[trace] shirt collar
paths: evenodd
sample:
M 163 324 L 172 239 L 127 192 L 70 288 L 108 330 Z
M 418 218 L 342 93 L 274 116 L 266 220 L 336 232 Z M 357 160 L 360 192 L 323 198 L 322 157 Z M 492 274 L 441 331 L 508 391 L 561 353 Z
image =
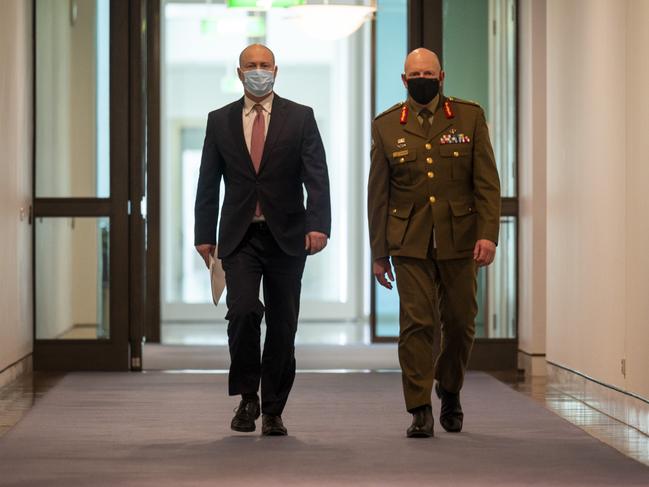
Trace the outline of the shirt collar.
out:
M 263 110 L 270 114 L 272 110 L 272 106 L 274 98 L 274 91 L 271 94 L 259 103 L 262 106 Z M 244 113 L 247 117 L 253 110 L 254 105 L 258 103 L 244 95 Z
M 439 103 L 440 97 L 439 93 L 426 105 L 422 105 L 416 102 L 412 97 L 408 96 L 408 103 L 413 111 L 418 115 L 422 109 L 427 108 L 433 115 L 436 110 Z

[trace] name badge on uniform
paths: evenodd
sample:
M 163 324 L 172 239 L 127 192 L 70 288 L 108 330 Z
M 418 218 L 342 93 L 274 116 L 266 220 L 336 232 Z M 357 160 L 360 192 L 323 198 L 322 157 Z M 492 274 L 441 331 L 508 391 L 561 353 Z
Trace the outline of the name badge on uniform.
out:
M 393 152 L 392 156 L 395 158 L 402 157 L 404 157 L 408 155 L 409 151 L 407 149 L 405 150 L 404 150 Z

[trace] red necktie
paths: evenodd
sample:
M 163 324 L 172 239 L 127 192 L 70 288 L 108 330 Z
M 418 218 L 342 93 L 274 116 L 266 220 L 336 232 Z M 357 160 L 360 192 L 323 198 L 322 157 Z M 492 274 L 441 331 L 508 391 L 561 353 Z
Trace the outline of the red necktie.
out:
M 254 168 L 256 173 L 258 174 L 263 153 L 265 138 L 265 121 L 263 113 L 263 107 L 259 104 L 255 104 L 253 107 L 257 112 L 253 123 L 251 140 L 250 153 Z M 255 213 L 257 217 L 261 216 L 262 214 L 259 202 L 257 202 Z

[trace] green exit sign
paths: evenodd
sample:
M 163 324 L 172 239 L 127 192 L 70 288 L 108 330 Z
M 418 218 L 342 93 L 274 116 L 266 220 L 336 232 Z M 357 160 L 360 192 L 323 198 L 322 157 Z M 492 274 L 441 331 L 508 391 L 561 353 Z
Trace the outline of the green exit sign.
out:
M 277 8 L 286 8 L 305 4 L 305 0 L 227 0 L 226 3 L 228 8 L 245 8 L 254 9 Z

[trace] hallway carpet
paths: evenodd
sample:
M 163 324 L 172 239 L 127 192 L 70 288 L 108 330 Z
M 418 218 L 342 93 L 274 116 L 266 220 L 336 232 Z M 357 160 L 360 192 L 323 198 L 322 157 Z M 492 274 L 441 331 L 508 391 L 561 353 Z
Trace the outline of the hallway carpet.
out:
M 649 469 L 606 446 L 528 398 L 483 373 L 469 373 L 462 397 L 466 414 L 465 433 L 446 434 L 437 423 L 435 439 L 408 439 L 403 435 L 410 421 L 402 403 L 399 373 L 299 374 L 284 417 L 289 437 L 261 438 L 258 433 L 238 434 L 228 429 L 236 399 L 226 397 L 227 375 L 151 373 L 76 373 L 65 376 L 16 426 L 0 439 L 0 486 L 209 486 L 278 485 L 313 486 L 336 485 L 373 486 L 508 486 L 519 485 L 560 486 L 649 486 Z M 434 401 L 434 410 L 437 416 L 440 404 Z
M 318 345 L 304 344 L 296 346 L 296 358 L 299 369 L 303 370 L 342 369 L 362 370 L 399 369 L 397 346 L 396 342 L 388 344 L 356 345 Z M 169 370 L 190 369 L 227 370 L 230 365 L 230 358 L 228 346 L 200 346 L 145 344 L 143 362 L 147 370 Z

